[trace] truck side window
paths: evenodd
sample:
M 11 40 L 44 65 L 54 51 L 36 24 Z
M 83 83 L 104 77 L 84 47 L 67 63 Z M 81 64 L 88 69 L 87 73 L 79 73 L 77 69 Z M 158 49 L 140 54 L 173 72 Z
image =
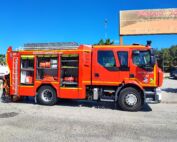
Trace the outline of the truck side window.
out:
M 98 63 L 107 68 L 114 67 L 116 67 L 115 57 L 114 56 L 113 51 L 98 51 Z
M 128 69 L 128 52 L 126 51 L 121 51 L 117 52 L 120 65 L 120 68 L 124 69 Z

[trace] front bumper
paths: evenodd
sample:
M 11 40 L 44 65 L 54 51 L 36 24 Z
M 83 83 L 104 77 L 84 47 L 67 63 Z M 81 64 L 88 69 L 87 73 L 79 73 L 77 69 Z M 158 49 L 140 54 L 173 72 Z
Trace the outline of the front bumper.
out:
M 161 88 L 157 88 L 152 91 L 144 91 L 145 98 L 145 102 L 150 103 L 160 103 L 162 99 L 162 97 Z

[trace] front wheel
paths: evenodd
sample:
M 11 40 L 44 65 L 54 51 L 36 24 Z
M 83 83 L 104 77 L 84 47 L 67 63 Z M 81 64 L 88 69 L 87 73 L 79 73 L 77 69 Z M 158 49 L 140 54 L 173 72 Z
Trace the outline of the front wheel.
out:
M 118 100 L 119 105 L 122 110 L 129 111 L 137 111 L 141 110 L 141 109 L 143 105 L 143 100 L 141 96 L 141 94 L 137 89 L 130 87 L 126 87 L 128 88 L 125 88 L 120 92 Z
M 37 96 L 37 101 L 39 104 L 51 106 L 51 105 L 55 105 L 57 101 L 56 91 L 50 86 L 42 86 L 39 90 Z

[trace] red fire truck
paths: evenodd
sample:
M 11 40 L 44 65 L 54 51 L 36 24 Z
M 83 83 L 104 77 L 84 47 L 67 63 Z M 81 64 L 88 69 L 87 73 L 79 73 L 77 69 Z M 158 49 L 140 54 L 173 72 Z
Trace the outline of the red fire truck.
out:
M 70 99 L 87 100 L 100 101 L 117 102 L 121 109 L 128 111 L 136 111 L 140 110 L 145 102 L 148 101 L 159 102 L 161 99 L 159 87 L 162 85 L 163 79 L 163 74 L 161 70 L 156 64 L 155 57 L 153 50 L 149 45 L 145 46 L 136 44 L 128 46 L 122 45 L 99 45 L 91 46 L 87 45 L 73 46 L 63 46 L 57 47 L 56 45 L 42 44 L 28 44 L 29 47 L 13 52 L 11 47 L 8 48 L 7 55 L 7 62 L 10 72 L 10 96 L 16 96 L 20 97 L 29 96 L 35 97 L 38 103 L 44 105 L 55 105 L 58 99 Z

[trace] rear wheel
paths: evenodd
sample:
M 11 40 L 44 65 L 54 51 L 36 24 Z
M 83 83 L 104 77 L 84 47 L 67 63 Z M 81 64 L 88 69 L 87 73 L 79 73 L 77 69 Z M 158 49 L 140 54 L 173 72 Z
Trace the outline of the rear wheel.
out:
M 141 110 L 141 109 L 143 105 L 143 100 L 141 96 L 141 94 L 137 89 L 130 87 L 128 87 L 124 89 L 120 92 L 118 100 L 119 105 L 122 110 L 129 111 L 137 111 Z
M 50 105 L 55 105 L 57 101 L 56 91 L 50 86 L 43 86 L 39 89 L 37 97 L 37 101 L 38 103 L 43 105 L 47 105 L 52 106 Z

